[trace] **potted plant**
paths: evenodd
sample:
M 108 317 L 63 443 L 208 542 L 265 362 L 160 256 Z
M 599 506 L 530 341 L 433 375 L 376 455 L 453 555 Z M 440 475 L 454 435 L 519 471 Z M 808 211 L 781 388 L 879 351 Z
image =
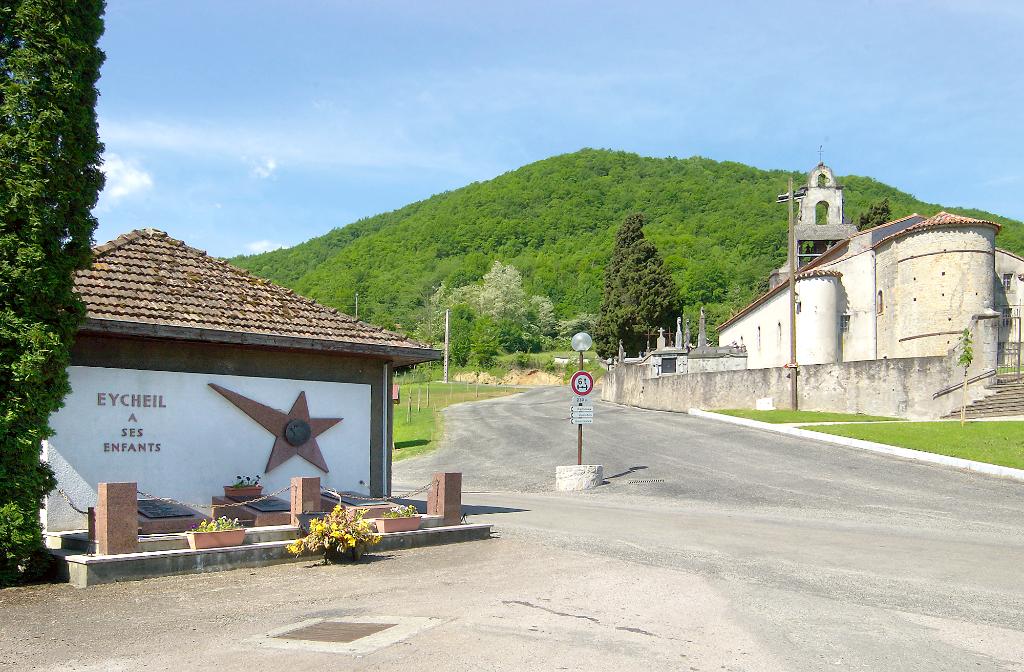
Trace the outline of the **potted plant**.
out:
M 252 477 L 238 475 L 234 484 L 224 486 L 224 493 L 225 497 L 236 499 L 239 498 L 255 498 L 261 496 L 262 492 L 262 486 L 260 483 L 260 476 L 258 475 Z
M 358 561 L 366 548 L 379 542 L 380 536 L 374 533 L 369 522 L 363 519 L 363 512 L 358 509 L 348 509 L 338 505 L 332 511 L 322 518 L 314 518 L 309 521 L 307 535 L 288 546 L 288 551 L 295 555 L 310 553 L 322 553 L 325 563 L 334 563 L 346 558 Z
M 201 521 L 195 529 L 186 533 L 189 545 L 192 550 L 237 546 L 243 544 L 245 537 L 245 530 L 237 518 L 233 520 L 223 516 L 219 518 Z
M 384 513 L 382 517 L 375 519 L 376 529 L 380 533 L 404 532 L 417 530 L 420 526 L 420 516 L 415 506 L 410 505 L 406 506 L 398 506 L 393 508 L 389 511 Z

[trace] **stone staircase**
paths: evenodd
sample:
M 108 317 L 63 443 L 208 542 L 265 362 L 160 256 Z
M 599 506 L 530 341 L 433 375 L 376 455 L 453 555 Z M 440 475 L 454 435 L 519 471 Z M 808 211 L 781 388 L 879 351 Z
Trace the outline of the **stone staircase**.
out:
M 1011 416 L 1024 416 L 1024 381 L 1012 379 L 1001 379 L 989 389 L 993 392 L 987 396 L 968 405 L 966 409 L 966 418 L 971 419 Z M 959 418 L 961 412 L 956 410 L 945 417 L 949 418 Z

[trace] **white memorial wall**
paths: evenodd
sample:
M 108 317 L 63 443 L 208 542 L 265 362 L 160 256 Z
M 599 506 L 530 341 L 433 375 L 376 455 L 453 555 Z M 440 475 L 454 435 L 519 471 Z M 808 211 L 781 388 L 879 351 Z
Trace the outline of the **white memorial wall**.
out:
M 222 486 L 232 484 L 237 476 L 260 475 L 265 494 L 287 486 L 293 476 L 319 476 L 323 485 L 334 489 L 368 494 L 370 476 L 371 386 L 358 384 L 191 373 L 73 366 L 68 369 L 72 391 L 50 422 L 55 434 L 44 444 L 44 457 L 55 470 L 59 486 L 80 509 L 95 505 L 98 482 L 137 481 L 140 491 L 189 503 L 209 504 L 211 496 L 223 495 Z M 211 385 L 228 391 L 252 412 L 269 407 L 262 415 L 275 427 L 279 418 L 292 419 L 291 410 L 304 392 L 313 438 L 303 445 L 293 446 L 285 439 L 284 423 L 276 436 Z M 85 528 L 85 517 L 75 512 L 56 491 L 48 495 L 42 519 L 49 532 Z M 314 440 L 328 470 L 326 474 L 301 454 L 309 455 Z M 276 443 L 278 464 L 265 471 Z M 340 418 L 341 422 L 315 422 Z M 278 495 L 288 501 L 288 491 Z

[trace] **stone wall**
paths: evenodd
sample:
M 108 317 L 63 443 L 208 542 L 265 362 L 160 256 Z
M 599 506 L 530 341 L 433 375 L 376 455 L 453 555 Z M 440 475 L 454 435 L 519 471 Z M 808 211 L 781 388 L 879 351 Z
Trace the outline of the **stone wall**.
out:
M 955 366 L 956 356 L 946 356 L 862 361 L 806 366 L 800 368 L 799 388 L 800 408 L 804 410 L 846 412 L 925 419 L 938 418 L 959 408 L 962 396 L 958 390 L 933 399 L 933 393 L 963 381 L 963 371 Z M 605 376 L 602 386 L 602 400 L 656 410 L 685 411 L 693 407 L 705 409 L 754 408 L 757 398 L 772 398 L 776 408 L 789 408 L 790 390 L 789 369 L 771 368 L 672 375 L 650 378 L 647 367 L 624 364 L 613 367 Z M 969 401 L 986 396 L 985 384 L 995 382 L 991 378 L 968 387 Z M 985 362 L 978 361 L 969 372 L 971 377 L 986 371 Z

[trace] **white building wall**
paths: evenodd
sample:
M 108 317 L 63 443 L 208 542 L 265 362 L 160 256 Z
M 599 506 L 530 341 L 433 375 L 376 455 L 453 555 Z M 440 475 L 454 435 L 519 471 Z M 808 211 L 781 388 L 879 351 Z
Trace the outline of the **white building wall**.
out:
M 836 276 L 797 279 L 797 296 L 802 308 L 797 316 L 797 359 L 800 364 L 834 363 L 838 357 L 838 310 L 841 291 Z M 787 287 L 750 313 L 720 332 L 719 344 L 745 344 L 748 353 L 747 367 L 752 369 L 782 366 L 790 361 L 790 335 L 789 292 Z

